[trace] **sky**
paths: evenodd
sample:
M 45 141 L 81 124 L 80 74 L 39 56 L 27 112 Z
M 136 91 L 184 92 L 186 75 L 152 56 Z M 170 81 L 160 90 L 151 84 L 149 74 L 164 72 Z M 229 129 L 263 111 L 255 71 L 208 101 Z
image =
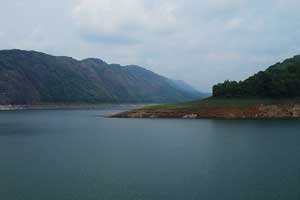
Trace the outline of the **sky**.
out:
M 92 57 L 100 58 L 109 63 L 119 63 L 123 65 L 136 64 L 170 78 L 183 80 L 202 91 L 209 92 L 214 84 L 228 80 L 242 80 L 252 74 L 286 58 L 300 54 L 300 0 L 140 0 L 9 0 L 0 0 L 0 49 L 15 49 L 34 50 L 56 55 L 70 56 L 77 59 Z

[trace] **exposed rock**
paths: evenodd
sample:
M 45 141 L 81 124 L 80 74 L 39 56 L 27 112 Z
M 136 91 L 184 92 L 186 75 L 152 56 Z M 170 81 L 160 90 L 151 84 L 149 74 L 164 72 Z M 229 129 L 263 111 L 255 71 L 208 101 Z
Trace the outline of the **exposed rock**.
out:
M 188 115 L 184 115 L 183 118 L 186 119 L 195 119 L 199 116 L 196 114 L 186 114 Z
M 300 118 L 300 104 L 279 104 L 277 105 L 258 105 L 250 107 L 246 109 L 231 109 L 221 108 L 205 109 L 201 109 L 196 111 L 186 110 L 171 110 L 166 109 L 158 110 L 136 110 L 123 113 L 116 114 L 110 117 L 131 118 L 182 118 L 186 119 L 207 118 L 212 118 L 235 119 L 248 119 L 271 118 Z

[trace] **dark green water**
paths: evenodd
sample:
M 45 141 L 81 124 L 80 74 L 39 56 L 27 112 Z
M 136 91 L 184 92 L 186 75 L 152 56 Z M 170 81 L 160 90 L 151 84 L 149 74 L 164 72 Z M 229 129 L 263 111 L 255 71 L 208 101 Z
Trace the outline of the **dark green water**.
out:
M 251 121 L 193 120 L 156 120 L 114 119 L 104 118 L 100 116 L 110 111 L 92 110 L 75 111 L 22 111 L 0 112 L 0 199 L 7 200 L 175 200 L 272 200 L 280 199 L 289 200 L 300 200 L 300 121 L 295 120 Z

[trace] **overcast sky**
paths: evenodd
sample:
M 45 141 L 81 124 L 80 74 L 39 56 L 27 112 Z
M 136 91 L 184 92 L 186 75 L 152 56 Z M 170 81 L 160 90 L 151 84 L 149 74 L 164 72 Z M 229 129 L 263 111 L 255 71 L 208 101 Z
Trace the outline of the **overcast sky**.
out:
M 101 58 L 109 63 L 136 64 L 171 78 L 184 80 L 199 89 L 205 91 L 209 91 L 212 85 L 227 79 L 234 80 L 240 80 L 276 62 L 300 53 L 300 0 L 158 0 L 34 0 L 0 0 L 0 49 L 9 49 L 13 48 L 42 51 L 50 54 L 71 56 L 78 59 L 89 57 Z

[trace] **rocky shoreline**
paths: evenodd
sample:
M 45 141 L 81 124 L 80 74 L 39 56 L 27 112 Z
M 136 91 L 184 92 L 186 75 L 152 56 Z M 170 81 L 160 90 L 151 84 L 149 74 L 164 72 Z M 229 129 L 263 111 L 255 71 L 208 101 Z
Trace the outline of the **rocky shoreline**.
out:
M 110 117 L 117 118 L 170 118 L 193 119 L 213 118 L 226 119 L 260 119 L 283 118 L 300 118 L 300 103 L 298 104 L 283 104 L 259 105 L 251 106 L 247 108 L 243 109 L 231 108 L 211 108 L 195 110 L 167 109 L 152 110 L 142 109 L 119 113 L 111 115 Z

